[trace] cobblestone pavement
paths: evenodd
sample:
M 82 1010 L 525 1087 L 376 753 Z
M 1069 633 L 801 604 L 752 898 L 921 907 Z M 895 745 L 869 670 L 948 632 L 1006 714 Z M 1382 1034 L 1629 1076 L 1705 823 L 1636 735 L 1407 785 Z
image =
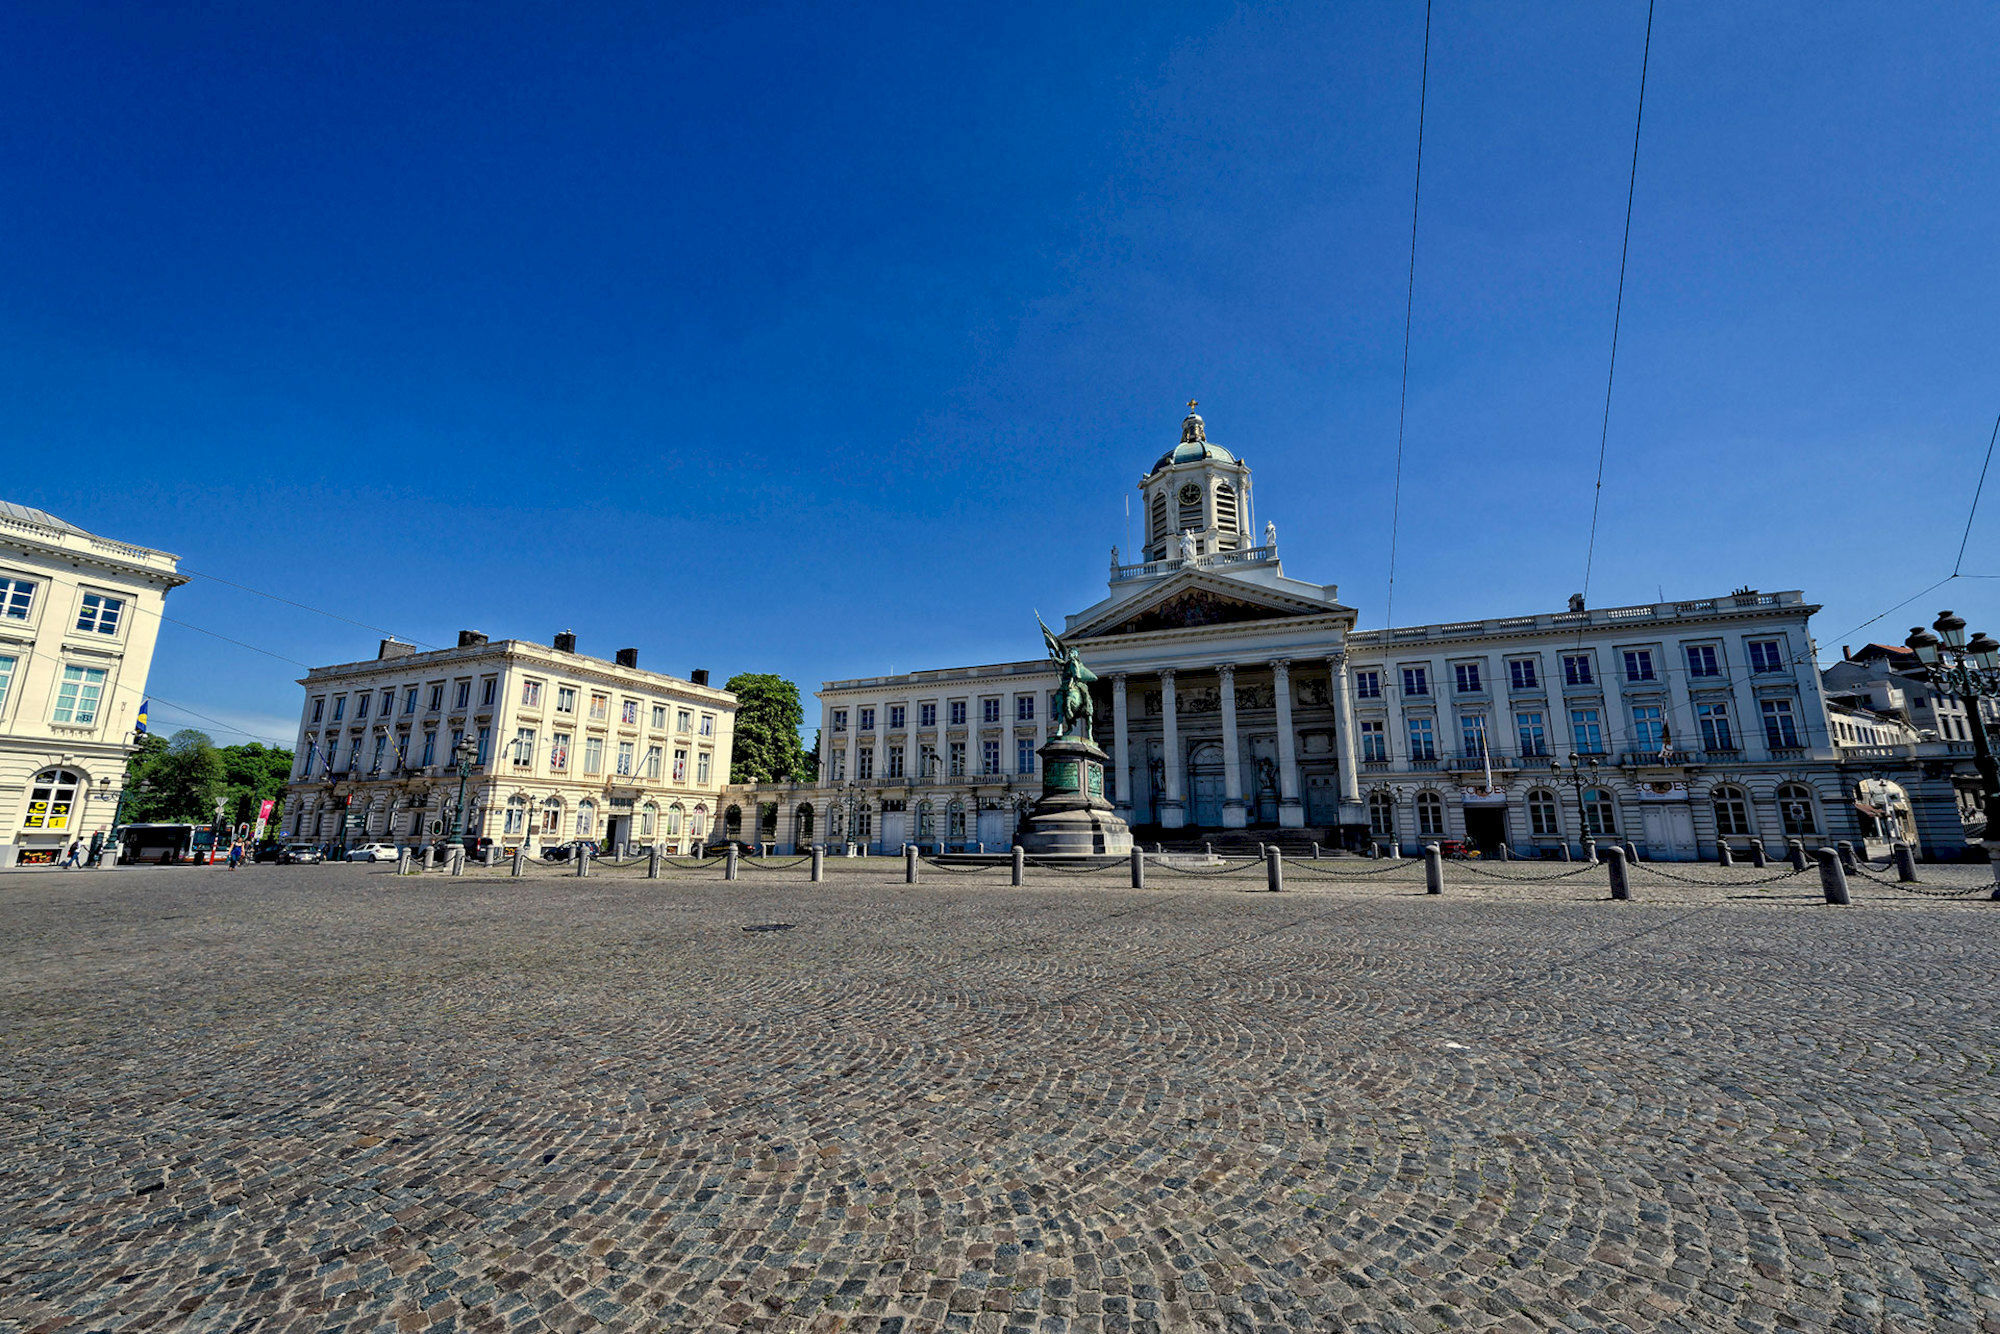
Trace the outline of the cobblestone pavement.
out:
M 1814 876 L 1750 887 L 1753 872 L 1672 867 L 1701 885 L 1635 873 L 1633 903 L 1607 903 L 1601 871 L 1549 881 L 1554 864 L 1452 873 L 1444 896 L 1425 897 L 1416 865 L 1368 877 L 1291 870 L 1285 895 L 1260 893 L 1263 875 L 1121 877 L 924 872 L 909 888 L 896 861 L 866 861 L 809 887 L 803 868 L 717 874 L 406 878 L 359 866 L 0 873 L 0 1329 L 521 1330 L 594 1328 L 918 1331 L 1737 1329 L 2000 1331 L 1999 913 L 1984 869 L 1924 870 L 1929 889 L 1972 888 L 1969 899 L 1929 899 L 1861 880 L 1851 909 L 1821 905 Z

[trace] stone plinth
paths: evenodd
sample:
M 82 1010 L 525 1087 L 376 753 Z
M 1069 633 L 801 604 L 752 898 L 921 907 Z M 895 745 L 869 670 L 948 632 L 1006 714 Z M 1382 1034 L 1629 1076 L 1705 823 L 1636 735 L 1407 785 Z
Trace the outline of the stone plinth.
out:
M 1095 856 L 1128 854 L 1133 846 L 1130 830 L 1104 795 L 1104 775 L 1109 756 L 1088 739 L 1070 737 L 1051 740 L 1040 749 L 1044 792 L 1020 828 L 1018 841 L 1026 852 L 1040 856 Z

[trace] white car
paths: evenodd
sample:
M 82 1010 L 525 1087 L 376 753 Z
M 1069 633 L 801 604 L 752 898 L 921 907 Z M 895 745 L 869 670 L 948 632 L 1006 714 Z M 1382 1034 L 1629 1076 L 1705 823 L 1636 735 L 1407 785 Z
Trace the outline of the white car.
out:
M 364 861 L 372 863 L 383 860 L 395 861 L 399 855 L 399 849 L 393 844 L 377 842 L 359 845 L 349 850 L 346 858 L 351 861 Z

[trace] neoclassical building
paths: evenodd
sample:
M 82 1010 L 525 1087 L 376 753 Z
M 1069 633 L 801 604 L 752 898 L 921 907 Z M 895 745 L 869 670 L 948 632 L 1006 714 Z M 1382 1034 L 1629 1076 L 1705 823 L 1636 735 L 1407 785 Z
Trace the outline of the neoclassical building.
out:
M 305 696 L 281 833 L 287 838 L 354 843 L 375 840 L 417 847 L 449 836 L 460 780 L 454 753 L 469 741 L 474 764 L 466 784 L 467 838 L 491 838 L 509 852 L 590 838 L 607 851 L 650 846 L 681 853 L 709 836 L 720 792 L 727 778 L 736 707 L 734 694 L 708 686 L 704 670 L 687 680 L 639 669 L 636 649 L 620 649 L 611 661 L 576 653 L 576 636 L 565 631 L 550 646 L 463 631 L 453 648 L 422 652 L 396 640 L 382 640 L 376 659 L 315 668 L 301 682 Z
M 1066 618 L 1064 630 L 1097 675 L 1097 740 L 1111 754 L 1110 796 L 1146 841 L 1262 827 L 1336 844 L 1394 843 L 1410 853 L 1438 838 L 1550 856 L 1588 836 L 1629 840 L 1655 859 L 1712 858 L 1717 840 L 1861 841 L 1874 827 L 1857 807 L 1859 781 L 1831 730 L 1802 593 L 1751 591 L 1651 604 L 1561 610 L 1363 631 L 1335 588 L 1287 575 L 1273 524 L 1255 529 L 1250 467 L 1206 436 L 1204 419 L 1190 412 L 1178 442 L 1138 480 L 1146 539 L 1135 563 L 1113 556 L 1105 597 Z M 820 690 L 820 768 L 816 783 L 731 788 L 724 809 L 753 839 L 789 849 L 820 843 L 892 850 L 905 843 L 1006 847 L 1021 811 L 1039 792 L 1036 749 L 1051 733 L 1052 664 L 1039 660 L 826 682 Z M 1940 741 L 1902 758 L 1948 770 L 1971 747 Z
M 7 821 L 0 842 L 0 866 L 53 860 L 74 840 L 110 831 L 123 792 L 127 760 L 132 752 L 166 593 L 186 582 L 173 555 L 97 536 L 41 510 L 0 501 L 0 819 Z

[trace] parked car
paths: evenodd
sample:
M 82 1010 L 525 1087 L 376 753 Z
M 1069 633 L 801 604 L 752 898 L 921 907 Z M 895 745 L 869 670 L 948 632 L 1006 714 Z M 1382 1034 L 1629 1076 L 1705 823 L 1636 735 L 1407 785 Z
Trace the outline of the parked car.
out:
M 373 842 L 352 847 L 348 853 L 348 860 L 366 861 L 371 863 L 384 860 L 396 861 L 400 852 L 394 844 L 379 842 Z
M 543 848 L 541 854 L 544 859 L 554 862 L 564 862 L 574 859 L 577 848 L 585 848 L 594 859 L 600 855 L 597 843 L 591 840 L 576 840 L 569 842 Z
M 280 864 L 320 863 L 325 860 L 323 852 L 319 846 L 308 843 L 294 843 L 286 845 L 280 850 L 277 860 Z
M 274 863 L 279 861 L 283 845 L 274 841 L 268 841 L 257 846 L 252 855 L 252 861 L 260 863 Z

